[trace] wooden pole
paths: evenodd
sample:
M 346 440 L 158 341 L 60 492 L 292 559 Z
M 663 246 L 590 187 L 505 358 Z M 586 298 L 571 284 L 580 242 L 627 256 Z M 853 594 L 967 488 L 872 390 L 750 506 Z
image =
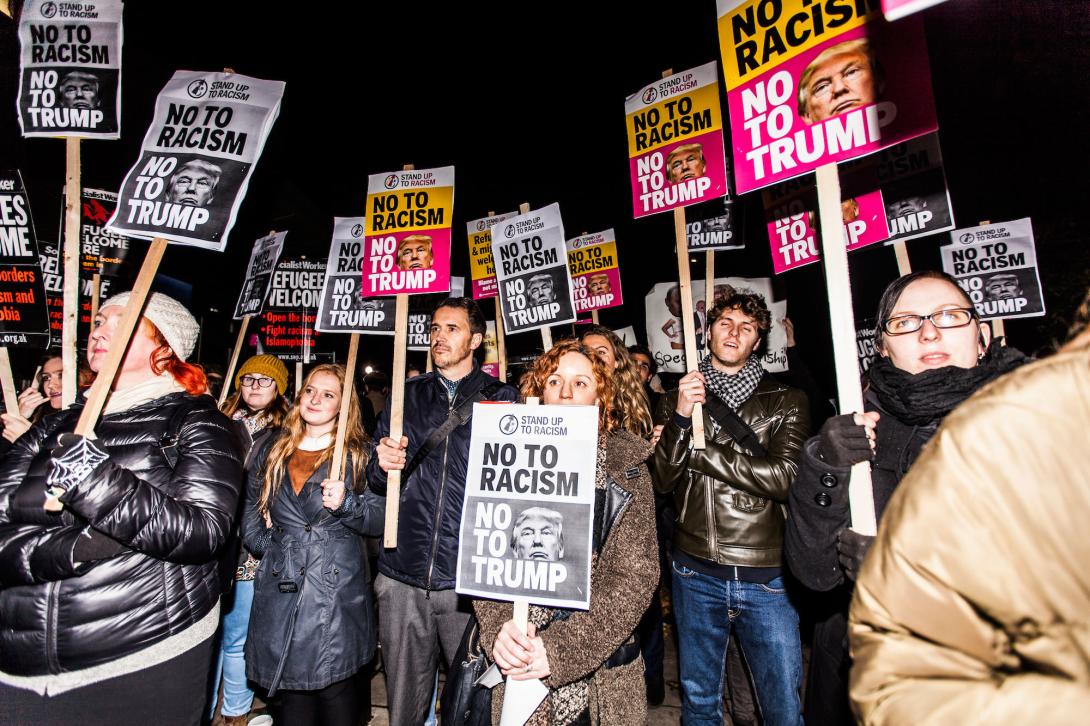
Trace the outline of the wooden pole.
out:
M 302 388 L 303 374 L 303 363 L 301 360 L 295 362 L 295 396 L 297 399 Z
M 433 371 L 433 362 L 432 357 L 430 351 L 430 345 L 429 349 L 426 353 L 426 368 L 425 372 L 429 373 Z
M 339 481 L 343 475 L 345 464 L 345 441 L 347 432 L 351 401 L 354 383 L 355 370 L 357 362 L 360 333 L 351 333 L 347 360 L 345 366 L 345 375 L 338 420 L 337 434 L 331 463 L 330 478 Z
M 499 381 L 507 383 L 507 360 L 505 342 L 504 325 L 500 300 L 498 296 L 494 298 L 495 303 L 496 317 L 497 350 L 499 362 Z
M 76 397 L 78 364 L 77 353 L 77 339 L 79 308 L 80 230 L 81 225 L 80 210 L 80 181 L 81 175 L 80 138 L 68 137 L 66 141 L 66 183 L 65 234 L 63 260 L 63 313 L 61 355 L 62 359 L 62 409 L 74 403 Z
M 829 163 L 818 168 L 816 174 L 822 246 L 822 256 L 826 277 L 840 414 L 863 413 L 863 401 L 856 347 L 856 339 L 848 263 L 840 205 L 840 186 L 836 163 Z M 849 500 L 852 528 L 860 534 L 876 535 L 876 519 L 874 507 L 870 463 L 866 461 L 852 466 L 849 487 Z
M 97 314 L 100 303 L 101 287 L 101 265 L 99 270 L 92 275 L 90 313 L 91 327 L 94 327 L 94 320 Z
M 18 400 L 18 396 L 10 362 L 9 352 L 7 347 L 0 347 L 0 387 L 2 387 L 3 402 L 7 413 L 19 414 Z
M 409 301 L 407 294 L 396 294 L 394 350 L 391 389 L 391 410 L 389 426 L 389 436 L 395 443 L 400 441 L 403 434 L 404 412 L 404 396 L 407 349 L 407 334 Z M 384 536 L 384 548 L 393 548 L 397 546 L 398 519 L 401 482 L 401 470 L 388 472 Z M 403 165 L 403 171 L 414 170 L 414 164 Z
M 234 348 L 227 368 L 225 372 L 221 393 L 217 404 L 222 408 L 227 398 L 231 388 L 231 381 L 237 365 L 244 342 L 246 333 L 251 316 L 243 316 Z
M 674 217 L 682 319 L 686 367 L 689 372 L 697 370 L 699 362 L 693 318 L 694 308 L 691 285 L 686 227 L 686 217 L 684 208 L 674 208 Z M 706 449 L 702 404 L 697 403 L 694 408 L 692 418 L 694 448 L 700 450 Z
M 904 276 L 912 272 L 911 265 L 907 251 L 906 243 L 903 241 L 896 241 L 893 246 L 895 252 L 899 276 Z
M 715 303 L 714 287 L 715 277 L 714 252 L 707 249 L 705 259 L 705 314 L 707 315 L 711 310 Z M 706 354 L 710 346 L 709 337 L 706 333 L 704 339 L 705 344 L 704 348 Z
M 594 325 L 600 325 L 599 316 L 599 311 L 596 309 L 591 311 L 591 320 Z

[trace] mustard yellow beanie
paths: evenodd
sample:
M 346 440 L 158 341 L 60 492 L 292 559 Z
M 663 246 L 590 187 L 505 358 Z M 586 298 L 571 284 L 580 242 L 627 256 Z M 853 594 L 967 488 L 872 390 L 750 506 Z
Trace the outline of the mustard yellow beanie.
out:
M 251 374 L 263 375 L 273 379 L 280 395 L 284 395 L 288 384 L 288 371 L 284 363 L 276 356 L 266 354 L 250 357 L 239 369 L 234 380 L 236 390 L 241 387 L 241 379 L 244 375 Z

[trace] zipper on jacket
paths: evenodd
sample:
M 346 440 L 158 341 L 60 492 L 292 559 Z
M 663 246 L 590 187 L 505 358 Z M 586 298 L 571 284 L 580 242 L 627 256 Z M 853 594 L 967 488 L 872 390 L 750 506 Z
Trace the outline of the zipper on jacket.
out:
M 432 549 L 429 561 L 426 582 L 426 599 L 430 600 L 431 585 L 438 545 L 439 535 L 439 528 L 445 491 L 445 485 L 447 474 L 447 462 L 449 446 L 449 434 L 444 441 L 444 452 L 442 462 L 442 473 L 434 523 Z M 448 409 L 448 418 L 453 411 L 455 397 L 451 397 Z
M 59 582 L 54 581 L 49 583 L 47 590 L 47 603 L 45 645 L 49 672 L 55 674 L 61 672 L 57 650 L 57 644 L 58 594 Z

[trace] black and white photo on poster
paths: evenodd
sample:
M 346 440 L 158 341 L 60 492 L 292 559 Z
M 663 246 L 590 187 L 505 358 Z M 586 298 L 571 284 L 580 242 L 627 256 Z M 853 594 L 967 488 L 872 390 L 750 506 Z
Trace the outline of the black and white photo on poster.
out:
M 236 320 L 246 317 L 260 314 L 271 286 L 271 279 L 282 251 L 287 232 L 276 232 L 256 240 L 246 270 L 246 275 L 234 314 Z
M 107 225 L 116 232 L 147 239 L 159 237 L 175 243 L 222 251 L 246 191 L 251 174 L 278 113 L 285 84 L 228 73 L 208 73 L 177 71 L 157 97 L 153 119 L 143 140 L 140 157 L 122 183 L 117 209 Z
M 744 249 L 744 240 L 741 233 L 741 220 L 742 208 L 728 196 L 689 206 L 686 210 L 686 232 L 689 251 L 726 250 Z
M 29 201 L 19 171 L 11 169 L 0 171 L 0 347 L 32 346 L 44 348 L 48 345 L 50 331 L 44 279 Z
M 492 227 L 492 250 L 505 329 L 509 335 L 575 321 L 571 277 L 567 262 L 567 250 L 559 204 L 555 204 L 503 221 Z
M 432 315 L 436 307 L 445 299 L 463 297 L 465 290 L 465 278 L 460 276 L 451 276 L 450 281 L 450 288 L 449 293 L 444 293 L 417 295 L 410 296 L 409 301 L 408 331 L 407 338 L 407 349 L 415 351 L 430 351 L 430 326 Z
M 91 2 L 56 2 L 52 0 L 28 0 L 23 7 L 19 23 L 20 73 L 17 104 L 24 137 L 74 137 L 116 139 L 120 137 L 121 62 L 122 40 L 122 3 L 118 0 L 95 0 Z
M 985 320 L 1042 316 L 1046 313 L 1037 265 L 1031 219 L 1025 218 L 1009 222 L 983 225 L 956 230 L 951 233 L 952 244 L 940 248 L 944 271 L 954 276 L 973 302 L 980 319 Z
M 456 591 L 461 594 L 504 600 L 526 600 L 533 604 L 588 610 L 590 597 L 591 538 L 594 512 L 598 422 L 597 406 L 538 406 L 514 404 L 496 405 L 475 404 L 467 475 L 460 531 Z
M 318 307 L 316 329 L 321 332 L 338 333 L 364 333 L 390 335 L 394 334 L 396 298 L 390 297 L 365 298 L 361 296 L 363 248 L 365 233 L 365 217 L 336 217 L 334 221 L 334 231 L 329 253 L 324 285 Z

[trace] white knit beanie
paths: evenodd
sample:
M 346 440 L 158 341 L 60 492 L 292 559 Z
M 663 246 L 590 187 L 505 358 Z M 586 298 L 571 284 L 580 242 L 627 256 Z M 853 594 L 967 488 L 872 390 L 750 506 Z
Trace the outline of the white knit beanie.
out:
M 154 324 L 178 358 L 185 361 L 194 350 L 199 332 L 199 325 L 192 315 L 182 304 L 165 294 L 154 292 L 149 295 L 143 315 Z M 110 306 L 127 306 L 131 292 L 124 292 L 108 299 L 100 305 L 100 310 Z

